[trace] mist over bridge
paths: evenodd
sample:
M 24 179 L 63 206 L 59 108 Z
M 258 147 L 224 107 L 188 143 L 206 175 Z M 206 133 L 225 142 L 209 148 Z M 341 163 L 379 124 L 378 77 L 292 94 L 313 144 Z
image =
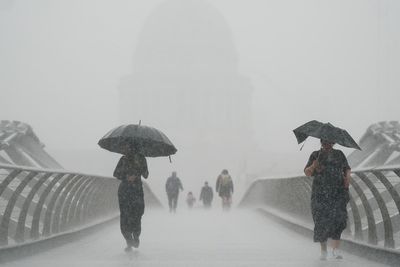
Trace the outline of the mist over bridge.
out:
M 400 2 L 392 1 L 222 1 L 191 0 L 121 1 L 25 1 L 1 0 L 0 4 L 1 60 L 0 64 L 1 112 L 4 118 L 13 118 L 30 122 L 42 134 L 39 139 L 22 123 L 6 122 L 0 132 L 0 261 L 7 266 L 41 265 L 156 265 L 184 266 L 355 265 L 398 264 L 399 191 L 398 184 L 399 150 L 396 124 L 384 123 L 373 126 L 360 143 L 364 143 L 363 151 L 350 156 L 353 180 L 350 191 L 352 199 L 348 206 L 349 222 L 343 244 L 345 262 L 318 262 L 318 244 L 312 243 L 309 201 L 311 179 L 301 176 L 304 153 L 297 152 L 298 157 L 289 156 L 297 147 L 291 144 L 291 127 L 305 118 L 317 117 L 337 121 L 356 132 L 371 122 L 397 117 L 400 79 L 399 18 Z M 140 120 L 166 131 L 180 150 L 171 164 L 166 160 L 163 166 L 156 160 L 149 160 L 151 176 L 145 189 L 147 203 L 140 249 L 131 254 L 122 252 L 125 245 L 119 232 L 116 193 L 117 181 L 109 176 L 114 165 L 113 159 L 98 161 L 97 135 L 105 129 L 122 122 L 136 123 Z M 234 179 L 247 183 L 243 199 L 235 190 L 235 208 L 229 213 L 222 213 L 217 204 L 208 214 L 198 208 L 188 214 L 182 205 L 174 218 L 161 205 L 166 194 L 159 187 L 173 167 L 182 179 L 187 179 L 185 190 L 198 188 L 208 178 L 210 182 L 222 168 L 228 168 Z M 301 174 L 297 177 L 273 177 L 282 173 Z M 47 148 L 39 140 L 46 140 Z
M 309 205 L 311 178 L 302 176 L 297 177 L 258 179 L 251 184 L 237 208 L 228 213 L 223 213 L 217 204 L 210 212 L 199 208 L 189 211 L 181 206 L 176 215 L 169 214 L 148 185 L 144 184 L 146 211 L 143 221 L 142 243 L 139 249 L 130 254 L 123 252 L 124 242 L 119 232 L 117 194 L 118 181 L 113 178 L 46 168 L 23 167 L 12 164 L 0 164 L 0 198 L 1 202 L 0 233 L 0 261 L 6 266 L 70 266 L 118 265 L 135 264 L 143 266 L 263 266 L 270 264 L 276 266 L 325 266 L 319 260 L 319 245 L 311 242 L 312 225 Z M 354 169 L 350 190 L 351 200 L 348 206 L 349 220 L 342 246 L 346 256 L 340 266 L 370 266 L 389 265 L 396 266 L 399 262 L 400 226 L 399 219 L 400 199 L 399 194 L 400 168 Z

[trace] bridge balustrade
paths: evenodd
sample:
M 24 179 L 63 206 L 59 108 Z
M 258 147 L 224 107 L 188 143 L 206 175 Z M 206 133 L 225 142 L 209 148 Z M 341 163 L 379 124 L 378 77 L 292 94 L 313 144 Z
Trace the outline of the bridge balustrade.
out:
M 374 169 L 358 170 L 353 172 L 349 190 L 350 196 L 350 200 L 348 206 L 348 226 L 344 233 L 346 237 L 359 243 L 364 243 L 372 246 L 400 250 L 400 168 L 382 168 L 380 169 Z M 239 206 L 246 207 L 252 206 L 261 207 L 265 210 L 279 217 L 293 218 L 296 222 L 312 230 L 313 225 L 310 205 L 312 181 L 313 177 L 299 176 L 297 177 L 260 179 L 253 182 L 245 194 Z
M 119 181 L 114 178 L 97 176 L 58 170 L 38 169 L 26 167 L 17 167 L 13 165 L 0 165 L 0 246 L 4 247 L 48 238 L 64 232 L 71 231 L 96 223 L 107 221 L 119 215 L 117 192 Z M 145 199 L 147 204 L 159 205 L 158 200 L 144 183 Z

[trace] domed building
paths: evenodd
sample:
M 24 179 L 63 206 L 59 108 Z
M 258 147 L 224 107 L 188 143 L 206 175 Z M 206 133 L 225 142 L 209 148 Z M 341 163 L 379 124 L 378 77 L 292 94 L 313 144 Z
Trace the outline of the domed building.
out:
M 239 169 L 244 167 L 246 152 L 252 143 L 252 125 L 251 112 L 252 88 L 249 80 L 238 73 L 238 59 L 231 32 L 227 23 L 222 14 L 206 1 L 200 0 L 167 0 L 157 7 L 149 16 L 139 37 L 133 59 L 133 74 L 123 78 L 120 84 L 120 102 L 122 123 L 137 123 L 140 119 L 144 125 L 150 125 L 163 130 L 177 147 L 179 155 L 185 155 L 181 165 L 191 169 L 196 168 L 200 171 L 210 167 L 214 175 L 223 168 Z

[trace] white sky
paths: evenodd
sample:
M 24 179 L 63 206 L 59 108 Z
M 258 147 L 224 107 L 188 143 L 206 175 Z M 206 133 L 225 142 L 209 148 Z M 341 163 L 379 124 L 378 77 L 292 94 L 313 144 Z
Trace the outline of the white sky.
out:
M 400 0 L 303 0 L 209 0 L 226 19 L 231 28 L 238 54 L 240 72 L 251 79 L 254 89 L 253 113 L 255 137 L 261 149 L 283 154 L 297 153 L 299 149 L 291 130 L 311 119 L 331 122 L 337 126 L 346 128 L 357 141 L 370 124 L 384 120 L 399 120 L 400 108 L 398 104 L 400 79 Z M 147 16 L 161 1 L 151 0 L 141 1 L 119 0 L 37 0 L 33 1 L 9 0 L 0 0 L 0 119 L 19 120 L 29 123 L 47 148 L 60 149 L 73 148 L 97 149 L 97 140 L 107 131 L 119 123 L 118 93 L 117 86 L 122 76 L 131 73 L 133 54 L 138 35 Z M 315 149 L 315 145 L 309 145 L 308 150 Z

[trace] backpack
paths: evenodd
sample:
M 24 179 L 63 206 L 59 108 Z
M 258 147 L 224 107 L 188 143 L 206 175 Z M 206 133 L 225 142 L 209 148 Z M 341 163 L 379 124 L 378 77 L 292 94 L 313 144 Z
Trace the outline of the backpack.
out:
M 230 175 L 226 175 L 224 174 L 222 175 L 221 176 L 220 185 L 223 187 L 229 186 L 232 180 L 231 179 Z

